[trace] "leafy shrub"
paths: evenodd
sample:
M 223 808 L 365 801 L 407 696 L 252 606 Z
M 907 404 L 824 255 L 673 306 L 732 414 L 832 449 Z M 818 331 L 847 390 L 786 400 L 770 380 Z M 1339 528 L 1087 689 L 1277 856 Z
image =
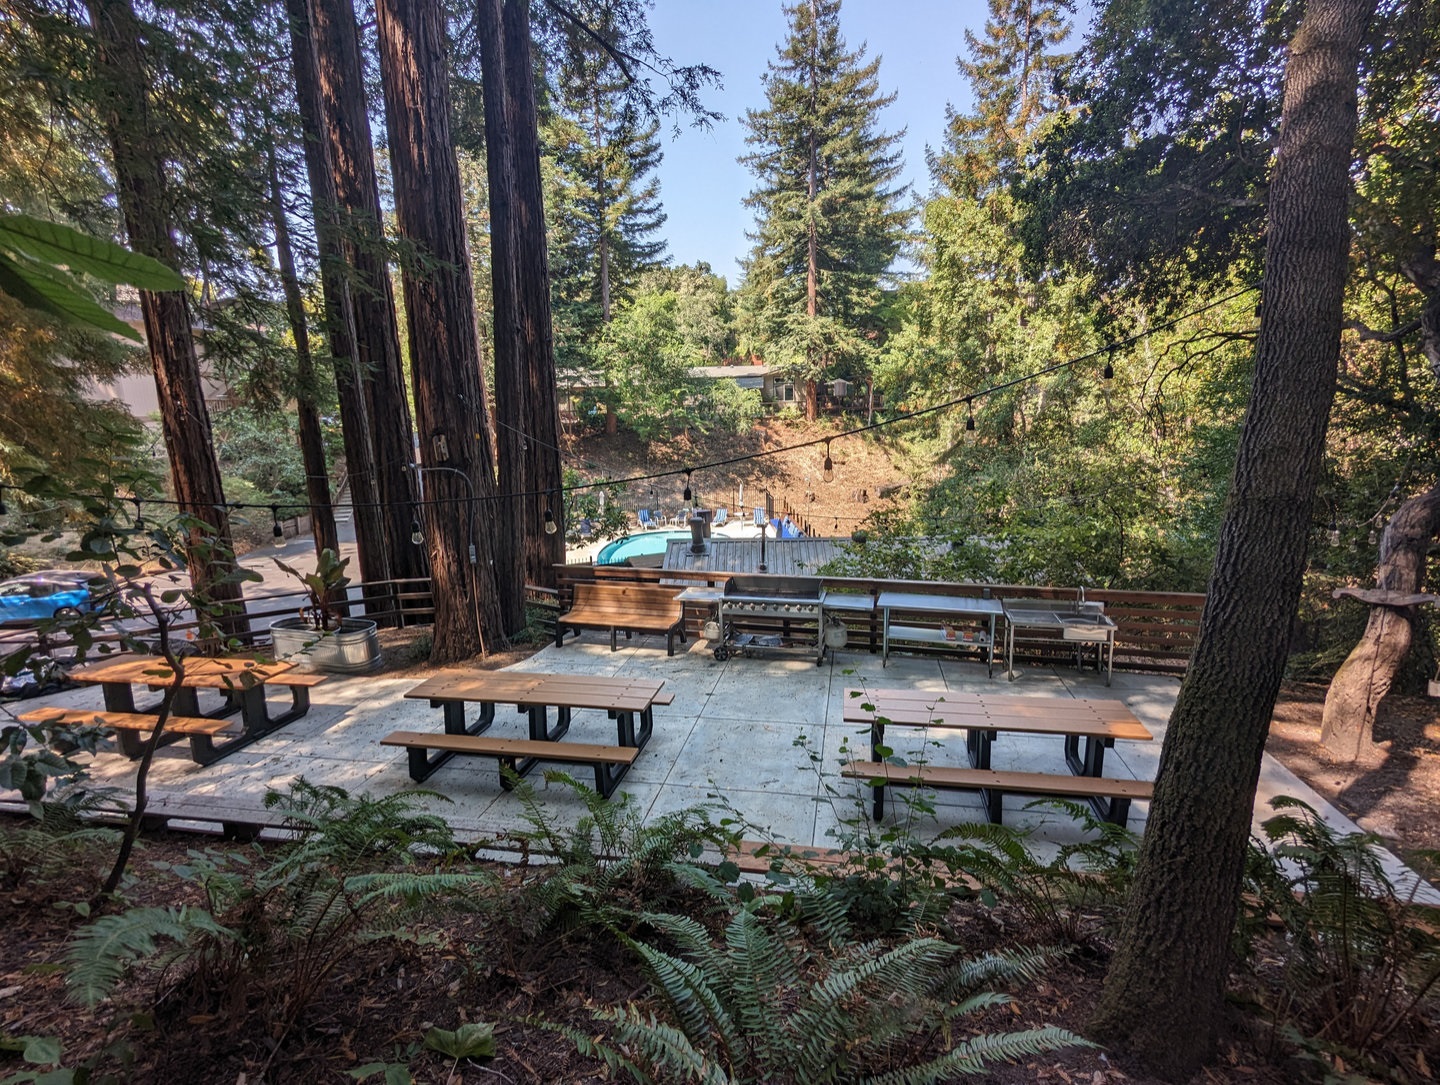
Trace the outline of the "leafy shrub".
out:
M 1434 1009 L 1440 974 L 1440 938 L 1434 930 L 1433 910 L 1415 904 L 1412 891 L 1402 895 L 1384 868 L 1376 837 L 1365 833 L 1339 834 L 1299 798 L 1279 797 L 1272 804 L 1283 812 L 1261 825 L 1268 847 L 1252 847 L 1246 868 L 1250 903 L 1241 930 L 1260 939 L 1264 960 L 1280 963 L 1273 983 L 1262 985 L 1262 1009 L 1273 1023 L 1328 1072 L 1344 1065 L 1388 1078 L 1384 1056 L 1396 1035 L 1424 1030 L 1426 1009 Z M 1284 938 L 1263 934 L 1271 917 L 1278 918 Z
M 426 869 L 456 851 L 452 834 L 442 818 L 416 811 L 413 804 L 433 793 L 412 791 L 380 798 L 352 797 L 340 788 L 311 786 L 301 778 L 287 796 L 272 792 L 265 799 L 300 836 L 294 843 L 279 848 L 269 863 L 252 869 L 245 857 L 192 851 L 189 862 L 172 868 L 174 873 L 201 886 L 207 898 L 204 908 L 142 908 L 100 918 L 80 932 L 70 951 L 68 981 L 73 998 L 90 1005 L 106 997 L 133 964 L 147 962 L 164 973 L 178 971 L 180 980 L 167 986 L 167 996 L 224 1013 L 237 1028 L 257 1017 L 276 1044 L 313 1004 L 336 969 L 363 944 L 385 939 L 400 943 L 415 939 L 409 924 L 419 917 L 462 904 L 494 881 L 485 875 Z
M 710 807 L 702 805 L 667 814 L 646 822 L 629 794 L 617 792 L 608 800 L 563 772 L 547 771 L 543 778 L 571 789 L 586 810 L 572 828 L 564 826 L 547 809 L 531 784 L 516 777 L 515 788 L 530 829 L 513 834 L 528 848 L 558 860 L 526 885 L 527 905 L 512 911 L 522 917 L 532 933 L 553 925 L 624 925 L 640 909 L 651 906 L 686 886 L 696 886 L 693 863 L 706 846 L 731 849 L 739 837 L 733 830 L 710 822 Z
M 795 930 L 782 923 L 771 927 L 748 907 L 732 917 L 718 946 L 703 924 L 688 916 L 648 913 L 643 920 L 679 948 L 679 955 L 627 938 L 645 966 L 663 1012 L 658 1016 L 631 1004 L 596 1015 L 613 1026 L 618 1045 L 600 1044 L 579 1031 L 548 1025 L 572 1037 L 578 1047 L 639 1082 L 697 1081 L 722 1085 L 756 1082 L 867 1082 L 903 1085 L 948 1081 L 958 1074 L 979 1072 L 988 1062 L 1034 1055 L 1084 1041 L 1061 1029 L 1051 1027 L 973 1037 L 952 1046 L 952 1029 L 965 1016 L 1009 1000 L 1004 995 L 974 992 L 981 985 L 1037 976 L 1052 955 L 1038 951 L 1023 955 L 992 955 L 971 961 L 955 961 L 956 947 L 932 938 L 917 938 L 889 948 L 878 942 L 846 943 L 812 953 Z
M 1026 805 L 1026 809 L 1050 805 L 1079 824 L 1086 838 L 1062 844 L 1048 860 L 1029 843 L 1027 830 L 989 823 L 969 823 L 948 828 L 938 836 L 932 856 L 955 872 L 977 879 L 987 899 L 1001 899 L 1021 910 L 1043 940 L 1082 945 L 1087 939 L 1087 927 L 1097 909 L 1117 909 L 1128 892 L 1133 876 L 1138 838 L 1130 829 L 1097 818 L 1087 804 L 1056 800 L 1038 800 Z M 971 842 L 963 846 L 941 850 L 938 844 L 957 839 Z

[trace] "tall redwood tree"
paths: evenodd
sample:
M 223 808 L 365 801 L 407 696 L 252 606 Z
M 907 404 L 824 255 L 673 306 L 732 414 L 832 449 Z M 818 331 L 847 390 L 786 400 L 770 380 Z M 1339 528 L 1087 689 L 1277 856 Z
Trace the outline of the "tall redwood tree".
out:
M 518 569 L 497 569 L 493 539 L 504 534 L 505 502 L 497 501 L 494 473 L 457 163 L 450 132 L 451 107 L 447 69 L 444 12 L 436 0 L 379 0 L 377 24 L 399 233 L 429 257 L 426 268 L 407 267 L 403 279 L 424 485 L 425 527 L 430 554 L 436 612 L 432 662 L 450 662 L 466 658 L 502 641 L 506 631 L 496 577 L 518 578 Z
M 204 396 L 187 295 L 183 292 L 139 292 L 148 350 L 151 358 L 174 491 L 181 512 L 212 529 L 192 528 L 190 574 L 196 589 L 218 604 L 234 604 L 241 616 L 222 625 L 229 632 L 241 632 L 245 626 L 241 585 L 233 576 L 233 549 L 227 507 L 213 445 L 211 424 Z M 181 267 L 180 253 L 167 218 L 166 164 L 150 124 L 151 96 L 142 29 L 129 0 L 89 0 L 88 9 L 96 44 L 95 63 L 102 117 L 112 149 L 117 194 L 131 248 L 172 268 Z M 207 533 L 216 545 L 204 545 Z

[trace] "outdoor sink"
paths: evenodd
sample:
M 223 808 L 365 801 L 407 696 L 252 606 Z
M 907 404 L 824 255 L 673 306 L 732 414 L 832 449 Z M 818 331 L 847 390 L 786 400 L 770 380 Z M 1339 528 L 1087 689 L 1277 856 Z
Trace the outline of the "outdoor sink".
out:
M 1059 620 L 1062 627 L 1062 636 L 1064 640 L 1087 641 L 1106 641 L 1116 627 L 1113 621 L 1099 612 L 1071 616 L 1060 616 Z

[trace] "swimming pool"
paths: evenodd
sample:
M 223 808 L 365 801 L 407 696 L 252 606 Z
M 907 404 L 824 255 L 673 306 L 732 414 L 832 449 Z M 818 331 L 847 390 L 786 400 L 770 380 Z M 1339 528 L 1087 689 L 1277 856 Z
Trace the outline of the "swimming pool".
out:
M 691 537 L 689 531 L 652 531 L 613 541 L 605 546 L 596 557 L 596 563 L 601 565 L 622 564 L 630 558 L 663 554 L 670 540 L 675 539 L 687 539 Z

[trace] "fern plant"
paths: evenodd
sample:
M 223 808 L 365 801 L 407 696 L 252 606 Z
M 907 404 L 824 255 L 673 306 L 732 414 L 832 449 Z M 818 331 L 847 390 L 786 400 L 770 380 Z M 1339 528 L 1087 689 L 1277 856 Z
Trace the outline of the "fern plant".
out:
M 571 826 L 555 815 L 526 780 L 511 776 L 529 828 L 512 834 L 528 848 L 556 861 L 526 883 L 527 906 L 511 911 L 529 924 L 532 932 L 553 925 L 624 925 L 635 912 L 685 888 L 705 888 L 705 879 L 694 878 L 693 863 L 707 848 L 722 850 L 732 848 L 739 839 L 736 831 L 709 819 L 714 807 L 704 803 L 646 821 L 629 795 L 619 791 L 610 800 L 563 772 L 547 771 L 543 778 L 572 789 L 585 811 Z
M 414 810 L 415 801 L 429 793 L 406 792 L 381 798 L 351 797 L 341 789 L 314 787 L 301 779 L 287 795 L 270 794 L 266 804 L 285 813 L 287 826 L 301 835 L 279 849 L 268 863 L 253 868 L 243 856 L 196 852 L 174 872 L 199 884 L 206 892 L 207 908 L 141 909 L 99 919 L 80 934 L 70 949 L 68 981 L 73 998 L 91 1005 L 108 995 L 132 964 L 146 962 L 171 979 L 162 996 L 222 1009 L 237 1026 L 251 1014 L 259 1015 L 271 1036 L 282 1037 L 314 1002 L 337 967 L 365 941 L 413 939 L 412 926 L 416 919 L 470 903 L 494 882 L 487 874 L 442 869 L 457 848 L 443 819 Z
M 644 917 L 679 953 L 627 938 L 647 970 L 661 1013 L 650 1013 L 632 1004 L 598 1014 L 613 1027 L 615 1044 L 602 1043 L 566 1026 L 544 1025 L 570 1036 L 579 1049 L 642 1083 L 700 1082 L 710 1085 L 742 1085 L 753 1082 L 859 1082 L 880 1085 L 922 1085 L 980 1071 L 988 1062 L 1034 1055 L 1084 1041 L 1056 1027 L 979 1036 L 951 1045 L 954 1026 L 961 1017 L 1009 1000 L 1003 994 L 976 992 L 979 986 L 1037 976 L 1053 954 L 1043 950 L 956 962 L 956 946 L 931 938 L 915 938 L 889 948 L 879 942 L 846 943 L 813 953 L 787 923 L 767 924 L 755 909 L 744 906 L 733 915 L 718 946 L 703 924 L 688 916 L 648 913 Z
M 1242 927 L 1252 936 L 1265 929 L 1265 922 L 1277 916 L 1284 931 L 1284 941 L 1265 940 L 1265 958 L 1282 962 L 1278 981 L 1264 1007 L 1274 1023 L 1310 1055 L 1329 1067 L 1338 1062 L 1384 1076 L 1383 1055 L 1396 1034 L 1425 1027 L 1427 1009 L 1434 1009 L 1440 984 L 1440 936 L 1435 931 L 1433 910 L 1414 901 L 1419 879 L 1403 894 L 1385 869 L 1375 836 L 1363 833 L 1339 834 L 1302 800 L 1282 795 L 1271 802 L 1281 813 L 1261 825 L 1268 847 L 1253 846 L 1247 866 L 1248 910 Z M 1435 866 L 1437 855 L 1421 853 L 1411 858 Z
M 930 855 L 957 875 L 971 876 L 981 885 L 982 898 L 992 904 L 997 898 L 1019 908 L 1036 930 L 1039 940 L 1073 945 L 1086 942 L 1088 918 L 1098 910 L 1116 910 L 1123 901 L 1133 880 L 1138 836 L 1129 829 L 1097 818 L 1088 805 L 1060 800 L 1038 800 L 1026 805 L 1026 810 L 1049 805 L 1080 825 L 1084 837 L 1061 844 L 1048 859 L 1031 843 L 1029 830 L 990 823 L 968 823 L 952 827 L 939 834 Z M 945 847 L 947 841 L 966 841 L 964 845 Z

